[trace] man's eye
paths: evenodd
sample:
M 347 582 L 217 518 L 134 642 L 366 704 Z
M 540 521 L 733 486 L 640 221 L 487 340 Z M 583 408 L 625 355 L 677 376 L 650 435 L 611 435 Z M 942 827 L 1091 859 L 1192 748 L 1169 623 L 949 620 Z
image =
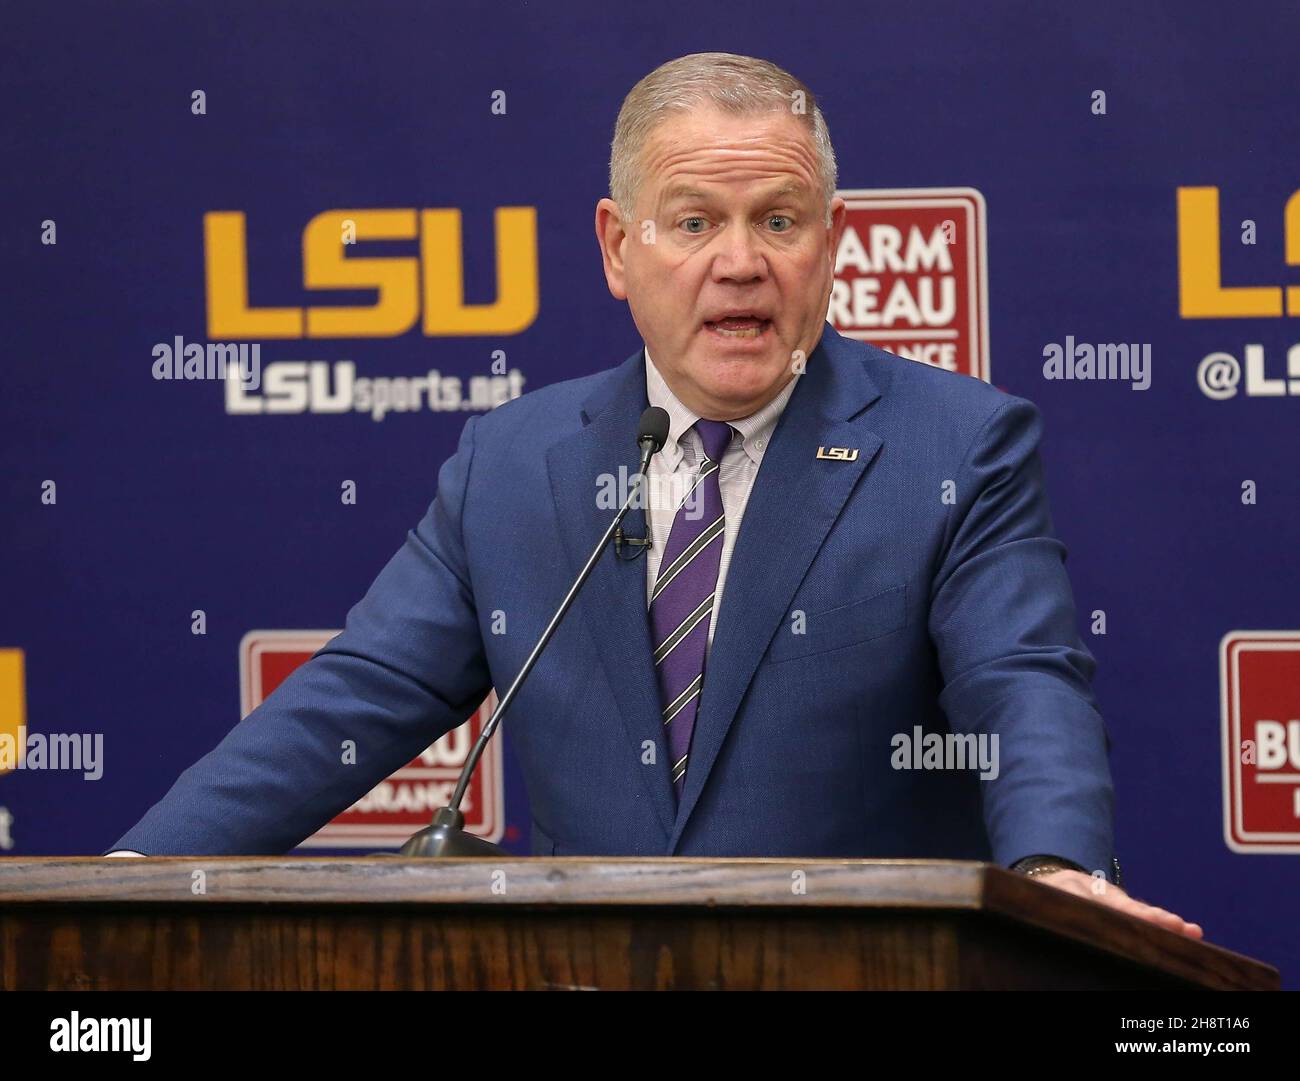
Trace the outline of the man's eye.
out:
M 705 222 L 705 219 L 698 217 L 692 217 L 683 220 L 682 224 L 687 227 L 687 231 L 691 233 L 697 233 L 701 230 L 697 230 L 690 228 L 690 223 L 695 222 L 701 223 L 702 226 Z
M 787 232 L 792 226 L 792 221 L 788 216 L 780 215 L 775 215 L 768 218 L 769 223 L 774 222 L 785 222 L 785 227 L 775 228 L 774 231 L 779 232 Z

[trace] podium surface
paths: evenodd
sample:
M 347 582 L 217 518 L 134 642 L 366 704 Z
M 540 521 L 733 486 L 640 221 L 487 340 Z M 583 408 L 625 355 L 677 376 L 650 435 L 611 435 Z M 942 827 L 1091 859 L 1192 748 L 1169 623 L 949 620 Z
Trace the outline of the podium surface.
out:
M 1279 989 L 1279 973 L 1267 964 L 1161 928 L 991 864 L 961 861 L 598 857 L 416 860 L 382 856 L 359 858 L 0 858 L 0 990 L 450 989 Z

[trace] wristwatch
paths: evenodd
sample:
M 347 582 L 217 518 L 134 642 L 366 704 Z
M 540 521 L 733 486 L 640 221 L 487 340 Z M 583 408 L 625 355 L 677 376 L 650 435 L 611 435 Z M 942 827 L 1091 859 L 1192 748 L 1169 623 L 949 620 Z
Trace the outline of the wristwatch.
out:
M 1067 869 L 1088 873 L 1080 865 L 1060 857 L 1048 855 L 1034 855 L 1020 860 L 1013 864 L 1011 869 L 1030 877 L 1039 876 Z
M 1024 874 L 1029 877 L 1040 876 L 1065 869 L 1075 870 L 1087 874 L 1086 869 L 1070 860 L 1051 855 L 1033 855 L 1022 859 L 1011 865 L 1011 870 Z M 1120 863 L 1116 857 L 1111 858 L 1114 885 L 1122 888 L 1122 879 Z

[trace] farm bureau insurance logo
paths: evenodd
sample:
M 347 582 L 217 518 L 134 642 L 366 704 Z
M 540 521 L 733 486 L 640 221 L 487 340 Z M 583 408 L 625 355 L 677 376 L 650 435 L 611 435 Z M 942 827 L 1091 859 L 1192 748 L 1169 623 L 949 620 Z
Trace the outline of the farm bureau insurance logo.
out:
M 373 304 L 317 304 L 282 306 L 254 302 L 250 289 L 248 225 L 243 211 L 210 211 L 203 218 L 207 337 L 220 342 L 322 339 L 395 339 L 418 327 L 425 337 L 502 337 L 521 333 L 535 322 L 539 307 L 536 207 L 497 207 L 494 212 L 496 297 L 481 304 L 465 301 L 462 214 L 459 208 L 333 209 L 316 214 L 302 229 L 302 285 L 317 296 L 338 290 L 375 294 Z M 261 391 L 234 377 L 224 380 L 227 414 L 367 413 L 377 422 L 391 412 L 488 410 L 522 394 L 523 375 L 507 365 L 504 350 L 494 350 L 486 370 L 463 379 L 434 369 L 408 375 L 358 375 L 354 358 L 290 357 L 265 363 Z M 385 242 L 382 253 L 354 254 L 369 242 Z M 409 242 L 414 252 L 391 255 L 393 242 Z M 256 275 L 263 296 L 274 291 L 263 284 L 265 272 Z
M 847 206 L 846 226 L 837 252 L 828 319 L 838 332 L 878 346 L 903 357 L 989 381 L 986 212 L 982 194 L 973 188 L 841 190 Z
M 429 824 L 433 811 L 450 801 L 457 779 L 497 700 L 493 691 L 466 723 L 450 731 L 299 845 L 303 848 L 399 848 L 411 835 Z M 240 647 L 241 716 L 246 717 L 295 670 L 336 635 L 338 631 L 253 630 L 244 635 Z M 499 841 L 505 832 L 503 751 L 500 739 L 494 739 L 487 747 L 462 801 L 466 832 L 493 842 Z
M 1229 848 L 1240 853 L 1300 853 L 1300 631 L 1231 631 L 1221 640 L 1220 653 L 1225 841 Z
M 1220 188 L 1209 186 L 1177 188 L 1177 215 L 1180 315 L 1182 319 L 1249 320 L 1253 322 L 1214 326 L 1214 345 L 1225 347 L 1201 355 L 1194 372 L 1198 387 L 1207 398 L 1224 401 L 1241 395 L 1247 399 L 1300 397 L 1300 342 L 1294 342 L 1296 324 L 1275 322 L 1285 317 L 1300 318 L 1300 280 L 1293 275 L 1287 285 L 1283 265 L 1272 261 L 1269 251 L 1276 251 L 1276 219 L 1261 224 L 1248 217 L 1221 228 Z M 1300 267 L 1300 193 L 1299 189 L 1290 195 L 1282 211 L 1281 236 L 1285 266 Z M 1256 284 L 1242 284 L 1246 266 L 1254 270 Z M 1227 238 L 1226 255 L 1221 243 L 1221 232 Z M 1255 247 L 1260 235 L 1266 243 Z

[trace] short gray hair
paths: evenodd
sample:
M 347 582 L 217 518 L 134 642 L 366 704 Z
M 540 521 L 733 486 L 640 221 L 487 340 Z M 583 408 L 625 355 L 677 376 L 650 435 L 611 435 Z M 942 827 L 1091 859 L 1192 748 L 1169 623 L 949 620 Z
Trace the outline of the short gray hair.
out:
M 618 205 L 625 221 L 631 218 L 641 184 L 640 157 L 653 128 L 671 115 L 686 113 L 701 105 L 710 105 L 737 117 L 789 110 L 809 131 L 817 160 L 828 226 L 830 222 L 830 204 L 837 187 L 837 163 L 825 119 L 813 93 L 802 81 L 776 65 L 761 59 L 729 53 L 712 52 L 691 54 L 665 63 L 640 80 L 623 100 L 616 122 L 610 157 L 610 196 Z

